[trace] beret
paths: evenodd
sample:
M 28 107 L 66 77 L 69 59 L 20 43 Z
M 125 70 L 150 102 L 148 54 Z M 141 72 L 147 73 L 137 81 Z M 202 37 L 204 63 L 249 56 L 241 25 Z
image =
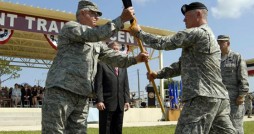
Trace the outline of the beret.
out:
M 181 11 L 184 16 L 185 14 L 185 13 L 191 10 L 200 9 L 206 9 L 208 11 L 207 7 L 202 3 L 198 2 L 192 2 L 194 3 L 190 3 L 188 6 L 188 4 L 184 4 L 181 8 Z

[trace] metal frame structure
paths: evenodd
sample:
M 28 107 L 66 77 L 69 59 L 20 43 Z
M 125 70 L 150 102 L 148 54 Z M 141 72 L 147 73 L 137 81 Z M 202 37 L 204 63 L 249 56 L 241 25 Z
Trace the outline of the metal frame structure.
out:
M 14 28 L 14 32 L 10 40 L 6 44 L 0 45 L 0 58 L 10 61 L 10 65 L 13 65 L 23 67 L 37 68 L 48 69 L 50 66 L 54 57 L 55 57 L 56 51 L 48 42 L 45 38 L 43 33 L 30 32 L 15 30 Z M 0 14 L 1 11 L 14 13 L 33 16 L 46 18 L 60 20 L 64 21 L 75 20 L 75 16 L 76 15 L 64 12 L 38 8 L 29 6 L 0 1 Z M 164 35 L 174 34 L 174 32 L 169 31 L 145 26 L 141 26 L 144 31 L 148 32 L 153 34 Z M 131 53 L 129 54 L 135 55 L 141 52 L 137 49 L 137 46 L 130 46 Z M 159 58 L 159 56 L 154 56 L 155 50 L 151 48 L 147 48 L 150 55 L 151 59 Z M 109 20 L 101 18 L 98 22 L 98 25 L 102 25 L 109 21 Z M 125 23 L 125 30 L 127 30 L 130 25 Z M 0 24 L 0 28 L 2 27 Z

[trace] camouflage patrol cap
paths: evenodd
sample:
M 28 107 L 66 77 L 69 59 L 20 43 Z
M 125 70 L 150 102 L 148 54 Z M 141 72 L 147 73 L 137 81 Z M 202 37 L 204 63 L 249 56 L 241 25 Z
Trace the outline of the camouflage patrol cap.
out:
M 208 11 L 207 7 L 202 3 L 198 2 L 192 2 L 194 3 L 190 3 L 188 6 L 188 4 L 184 4 L 181 8 L 181 11 L 184 16 L 185 14 L 185 13 L 191 10 L 200 9 L 206 9 Z
M 219 35 L 217 38 L 217 40 L 230 40 L 230 37 L 226 35 Z
M 78 7 L 77 12 L 82 9 L 87 9 L 98 13 L 99 16 L 103 15 L 102 14 L 102 12 L 100 12 L 96 4 L 95 4 L 88 0 L 80 0 L 78 4 Z

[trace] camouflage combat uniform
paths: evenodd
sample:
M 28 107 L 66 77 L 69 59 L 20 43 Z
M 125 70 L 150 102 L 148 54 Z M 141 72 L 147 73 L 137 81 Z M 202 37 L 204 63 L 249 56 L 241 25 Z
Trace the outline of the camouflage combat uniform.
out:
M 252 111 L 253 107 L 252 104 L 253 106 L 252 100 L 253 102 L 253 98 L 252 94 L 247 94 L 245 98 L 245 107 L 247 112 L 248 110 L 248 117 L 251 118 L 251 116 L 253 109 Z
M 230 114 L 231 119 L 234 126 L 238 132 L 238 134 L 242 134 L 244 133 L 243 126 L 243 118 L 245 113 L 245 109 L 244 104 L 238 105 L 236 103 L 238 96 L 245 96 L 247 93 L 249 89 L 249 85 L 247 79 L 248 78 L 247 71 L 246 62 L 242 59 L 241 55 L 230 50 L 228 54 L 224 57 L 222 57 L 221 64 L 221 70 L 223 81 L 227 89 L 229 94 L 231 111 Z
M 190 133 L 197 134 L 220 133 L 220 134 L 227 133 L 235 133 L 235 130 L 230 119 L 229 114 L 230 110 L 228 94 L 227 90 L 222 82 L 220 66 L 220 60 L 221 52 L 216 40 L 211 29 L 209 28 L 207 24 L 204 24 L 199 27 L 186 29 L 186 30 L 177 32 L 175 35 L 169 36 L 159 36 L 146 33 L 142 30 L 136 34 L 137 36 L 148 45 L 153 48 L 160 50 L 173 50 L 178 48 L 182 48 L 182 54 L 179 62 L 174 63 L 170 66 L 164 68 L 158 72 L 157 78 L 167 78 L 181 75 L 183 86 L 183 92 L 182 101 L 185 103 L 178 122 L 175 134 L 183 134 Z
M 44 100 L 42 108 L 42 134 L 48 134 L 52 133 L 56 134 L 69 133 L 75 134 L 82 133 L 82 134 L 86 133 L 86 123 L 88 111 L 88 97 L 93 95 L 93 84 L 97 69 L 97 65 L 98 59 L 110 65 L 121 67 L 127 67 L 136 63 L 135 58 L 117 52 L 107 47 L 104 43 L 99 41 L 107 39 L 123 27 L 120 17 L 119 17 L 105 25 L 94 28 L 72 21 L 66 23 L 59 34 L 59 39 L 57 53 L 52 65 L 49 70 L 46 82 L 46 88 Z

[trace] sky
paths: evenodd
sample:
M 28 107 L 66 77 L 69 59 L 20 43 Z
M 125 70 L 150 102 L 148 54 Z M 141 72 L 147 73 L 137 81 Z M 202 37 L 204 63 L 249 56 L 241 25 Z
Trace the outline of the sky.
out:
M 254 27 L 254 0 L 199 0 L 207 6 L 208 10 L 208 23 L 216 36 L 223 34 L 229 35 L 231 39 L 231 49 L 241 54 L 244 59 L 250 59 L 254 58 L 254 49 L 252 45 L 254 41 L 254 35 L 253 31 Z M 183 21 L 184 17 L 181 12 L 180 9 L 183 4 L 189 4 L 196 1 L 188 0 L 132 0 L 133 6 L 135 10 L 136 17 L 139 25 L 168 30 L 176 32 L 185 29 L 185 25 Z M 30 6 L 50 9 L 68 12 L 75 14 L 77 6 L 79 0 L 66 0 L 62 1 L 58 0 L 8 0 L 7 2 L 29 5 Z M 21 68 L 24 69 L 20 73 L 20 78 L 4 82 L 2 85 L 10 87 L 14 85 L 14 83 L 22 83 L 26 82 L 32 85 L 39 85 L 44 86 L 44 85 L 48 70 L 43 69 Z M 139 79 L 140 91 L 145 91 L 145 86 L 149 83 L 146 77 L 146 69 L 144 63 L 142 63 L 128 68 L 129 83 L 131 91 L 138 91 L 138 79 L 137 70 L 139 70 Z M 119 16 L 123 7 L 121 0 L 90 0 L 96 3 L 103 14 L 101 18 L 108 19 L 113 19 Z M 168 66 L 172 63 L 178 60 L 181 54 L 181 49 L 170 51 L 163 51 L 163 66 Z M 152 70 L 157 71 L 159 70 L 159 60 L 151 60 L 149 63 Z M 250 91 L 254 91 L 254 77 L 249 77 Z M 180 80 L 180 76 L 174 79 L 176 80 Z M 157 85 L 159 82 L 157 79 L 156 81 Z

